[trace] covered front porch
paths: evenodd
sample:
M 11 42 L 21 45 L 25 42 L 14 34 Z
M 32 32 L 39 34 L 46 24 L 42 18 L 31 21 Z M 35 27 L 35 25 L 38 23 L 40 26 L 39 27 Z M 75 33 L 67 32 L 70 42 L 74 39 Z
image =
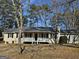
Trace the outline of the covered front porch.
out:
M 24 35 L 21 40 L 22 40 L 22 43 L 33 43 L 31 44 L 36 43 L 38 44 L 39 43 L 51 43 L 50 39 L 54 40 L 52 39 L 52 35 L 54 34 L 47 32 L 25 32 L 23 33 Z

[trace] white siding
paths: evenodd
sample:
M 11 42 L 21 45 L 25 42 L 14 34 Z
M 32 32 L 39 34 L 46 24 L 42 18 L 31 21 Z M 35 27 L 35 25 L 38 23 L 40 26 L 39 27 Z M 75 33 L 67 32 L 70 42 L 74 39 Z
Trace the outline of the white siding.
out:
M 25 42 L 30 42 L 34 41 L 34 38 L 32 38 L 26 37 L 28 38 L 23 38 L 21 39 L 22 43 Z
M 53 43 L 56 43 L 54 42 L 54 38 L 53 37 L 51 38 L 51 34 L 48 35 L 49 36 L 49 38 L 40 38 L 40 37 L 37 37 L 37 41 L 35 41 L 34 33 L 33 36 L 30 38 L 30 37 L 24 37 L 24 38 L 21 38 L 21 41 L 23 43 L 23 42 L 48 42 L 48 43 L 51 43 L 50 38 L 52 40 Z M 18 43 L 18 38 L 16 38 L 16 33 L 13 34 L 13 38 L 11 37 L 8 38 L 8 34 L 6 34 L 4 33 L 4 40 L 5 42 L 12 43 L 12 41 L 14 41 L 14 43 Z M 73 43 L 74 35 L 70 35 L 70 40 L 69 43 Z M 59 38 L 60 38 L 60 36 L 64 36 L 64 35 L 60 35 L 60 33 L 57 36 L 58 37 L 58 42 L 59 42 Z M 67 36 L 67 38 L 69 38 L 69 35 L 65 35 L 65 36 Z M 79 38 L 76 36 L 76 40 Z M 76 41 L 77 43 L 79 43 L 79 41 Z
M 8 37 L 8 34 L 4 34 L 4 41 L 6 41 Z

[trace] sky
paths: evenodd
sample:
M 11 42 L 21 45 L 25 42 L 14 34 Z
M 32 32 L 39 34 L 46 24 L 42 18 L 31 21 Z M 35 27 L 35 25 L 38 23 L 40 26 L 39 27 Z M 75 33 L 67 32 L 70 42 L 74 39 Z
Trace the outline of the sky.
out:
M 66 0 L 52 0 L 54 1 L 53 4 L 51 0 L 30 0 L 30 4 L 40 5 L 45 4 L 50 5 L 48 6 L 52 6 L 52 3 L 53 5 L 55 1 L 59 2 L 57 3 L 62 3 L 63 1 L 63 4 Z M 26 10 L 28 9 L 28 0 L 24 0 L 23 5 L 24 5 L 23 8 L 23 15 L 25 16 L 29 14 Z M 62 7 L 60 6 L 57 10 L 58 14 L 59 12 L 64 13 L 65 8 L 64 7 L 63 5 Z M 65 26 L 61 21 L 60 26 L 61 28 L 65 29 Z M 41 21 L 37 21 L 39 22 L 38 25 L 39 26 L 44 26 L 43 22 L 42 24 Z M 73 11 L 72 8 L 74 4 L 72 3 L 70 10 Z M 73 7 L 76 8 L 79 6 L 79 4 L 75 6 Z M 49 17 L 54 15 L 52 14 L 51 13 Z M 56 10 L 53 11 L 56 12 Z M 78 1 L 77 3 L 79 3 Z M 49 21 L 47 22 L 49 23 Z M 35 25 L 37 25 L 36 23 Z M 49 26 L 51 25 L 47 25 Z
M 50 7 L 51 1 L 52 0 L 30 0 L 30 4 L 40 5 L 44 4 L 48 4 Z M 29 14 L 26 10 L 28 9 L 28 0 L 24 0 L 27 2 L 23 2 L 23 6 L 24 4 L 23 9 L 23 15 L 25 16 Z M 44 27 L 45 26 L 43 22 L 45 21 L 43 19 L 42 23 L 40 19 L 37 24 L 36 22 L 34 26 L 37 27 Z M 50 26 L 49 23 L 49 19 L 47 25 Z M 29 25 L 28 24 L 28 26 L 29 26 Z
M 52 2 L 51 4 L 51 0 L 30 0 L 30 4 L 40 5 L 44 4 L 48 4 L 47 5 L 51 6 Z M 22 0 L 26 2 L 23 2 L 23 6 L 24 4 L 23 9 L 23 14 L 24 16 L 28 14 L 28 12 L 26 11 L 28 8 L 28 0 Z
M 32 2 L 30 3 L 39 5 L 46 4 L 51 5 L 51 0 L 31 0 Z
M 55 3 L 51 1 L 53 0 L 30 0 L 30 4 L 40 5 L 45 4 L 46 4 L 52 7 L 53 9 L 52 5 Z M 28 0 L 22 0 L 24 1 L 23 4 L 24 5 L 23 8 L 24 11 L 23 14 L 24 15 L 28 15 L 27 11 L 26 11 L 28 8 Z M 59 12 L 64 13 L 65 8 L 64 7 L 63 5 L 62 7 L 60 6 L 57 10 Z M 54 0 L 52 1 L 57 1 L 58 3 L 58 4 L 63 2 L 64 4 L 66 0 Z M 75 5 L 76 9 L 79 5 L 79 4 L 76 6 Z M 57 11 L 55 10 L 54 10 L 55 13 Z M 75 4 L 70 5 L 73 6 Z M 78 1 L 78 3 L 79 3 L 79 2 Z M 71 9 L 72 11 L 72 8 Z M 27 13 L 27 14 L 26 14 L 26 13 Z
M 54 2 L 52 3 L 52 1 L 51 0 L 30 0 L 30 4 L 35 4 L 35 5 L 43 5 L 43 4 L 46 4 L 49 5 L 49 7 L 52 7 L 53 8 L 52 6 L 54 3 L 55 1 L 57 1 L 58 3 L 62 3 L 63 2 L 64 3 L 66 0 L 53 0 Z M 21 0 L 22 1 L 23 7 L 22 8 L 23 8 L 23 16 L 29 15 L 29 13 L 27 12 L 27 9 L 28 9 L 28 0 Z M 41 22 L 41 20 L 38 21 L 38 24 L 37 23 L 35 23 L 36 28 L 38 26 L 38 27 L 44 27 L 46 25 L 44 24 L 44 20 Z M 57 9 L 58 12 L 64 13 L 64 11 L 65 9 L 64 6 L 60 7 Z M 76 5 L 72 3 L 71 8 L 70 9 L 73 11 L 72 8 L 74 6 L 74 8 L 79 8 L 79 0 L 78 0 L 77 5 Z M 64 29 L 66 28 L 65 25 L 62 22 L 59 24 L 61 28 Z M 49 27 L 52 26 L 50 25 L 50 20 L 47 21 L 47 26 L 49 26 Z M 54 14 L 52 13 L 48 17 L 51 18 L 51 16 L 54 16 Z M 1 21 L 0 21 L 0 26 L 1 26 Z M 56 9 L 53 11 L 56 12 Z M 69 0 L 68 1 L 69 1 Z M 75 6 L 74 5 L 75 5 Z

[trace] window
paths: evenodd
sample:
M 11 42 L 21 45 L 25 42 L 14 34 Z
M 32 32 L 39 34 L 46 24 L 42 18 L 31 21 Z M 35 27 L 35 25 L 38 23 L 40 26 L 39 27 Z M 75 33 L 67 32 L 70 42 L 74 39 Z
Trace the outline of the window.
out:
M 43 33 L 41 33 L 41 37 L 43 38 Z
M 23 33 L 21 33 L 21 39 L 23 37 Z
M 16 38 L 18 38 L 18 33 L 16 33 Z
M 27 37 L 32 37 L 32 33 L 24 33 L 24 36 Z
M 48 33 L 46 33 L 46 38 L 48 38 Z
M 41 33 L 40 32 L 39 37 L 44 38 L 48 38 L 48 33 Z
M 46 33 L 44 33 L 43 36 L 43 38 L 46 38 Z
M 32 37 L 32 34 L 30 32 L 29 36 Z
M 9 39 L 9 35 L 8 33 L 8 37 Z
M 43 33 L 40 33 L 39 36 L 41 38 L 43 38 Z
M 39 34 L 39 37 L 41 37 L 41 34 Z
M 9 33 L 8 36 L 8 38 L 13 38 L 13 33 Z
M 17 34 L 16 32 L 16 38 L 20 37 L 19 36 L 18 32 Z M 23 33 L 22 32 L 20 38 L 24 37 L 23 36 Z
M 43 37 L 46 38 L 48 38 L 48 33 L 44 33 Z
M 27 33 L 24 33 L 24 36 L 27 37 Z

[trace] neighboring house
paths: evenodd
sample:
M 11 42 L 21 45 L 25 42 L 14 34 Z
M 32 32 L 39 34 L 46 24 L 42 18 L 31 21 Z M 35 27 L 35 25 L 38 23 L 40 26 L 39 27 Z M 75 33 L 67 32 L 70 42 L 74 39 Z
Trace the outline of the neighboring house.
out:
M 45 43 L 46 42 L 46 43 L 51 43 L 51 40 L 52 42 L 55 43 L 54 39 L 55 40 L 55 31 L 53 30 L 53 28 L 50 27 L 32 27 L 32 28 L 23 28 L 22 35 L 21 35 L 21 43 L 33 43 L 36 42 L 37 44 L 40 42 L 40 43 Z M 3 32 L 4 39 L 6 45 L 6 43 L 14 43 L 17 44 L 18 43 L 18 29 L 8 29 Z M 57 44 L 59 42 L 60 36 L 64 36 L 64 35 L 67 36 L 67 38 L 70 38 L 70 40 L 68 41 L 69 43 L 73 43 L 74 38 L 73 40 L 74 36 L 75 36 L 75 34 L 71 34 L 69 35 L 69 33 L 66 30 L 65 32 L 61 32 L 60 31 L 57 33 Z M 77 40 L 77 35 L 75 40 Z M 77 42 L 78 42 L 78 41 Z
M 79 31 L 74 29 L 69 29 L 71 30 L 65 30 L 61 31 L 60 36 L 66 36 L 68 39 L 68 43 L 79 43 Z

